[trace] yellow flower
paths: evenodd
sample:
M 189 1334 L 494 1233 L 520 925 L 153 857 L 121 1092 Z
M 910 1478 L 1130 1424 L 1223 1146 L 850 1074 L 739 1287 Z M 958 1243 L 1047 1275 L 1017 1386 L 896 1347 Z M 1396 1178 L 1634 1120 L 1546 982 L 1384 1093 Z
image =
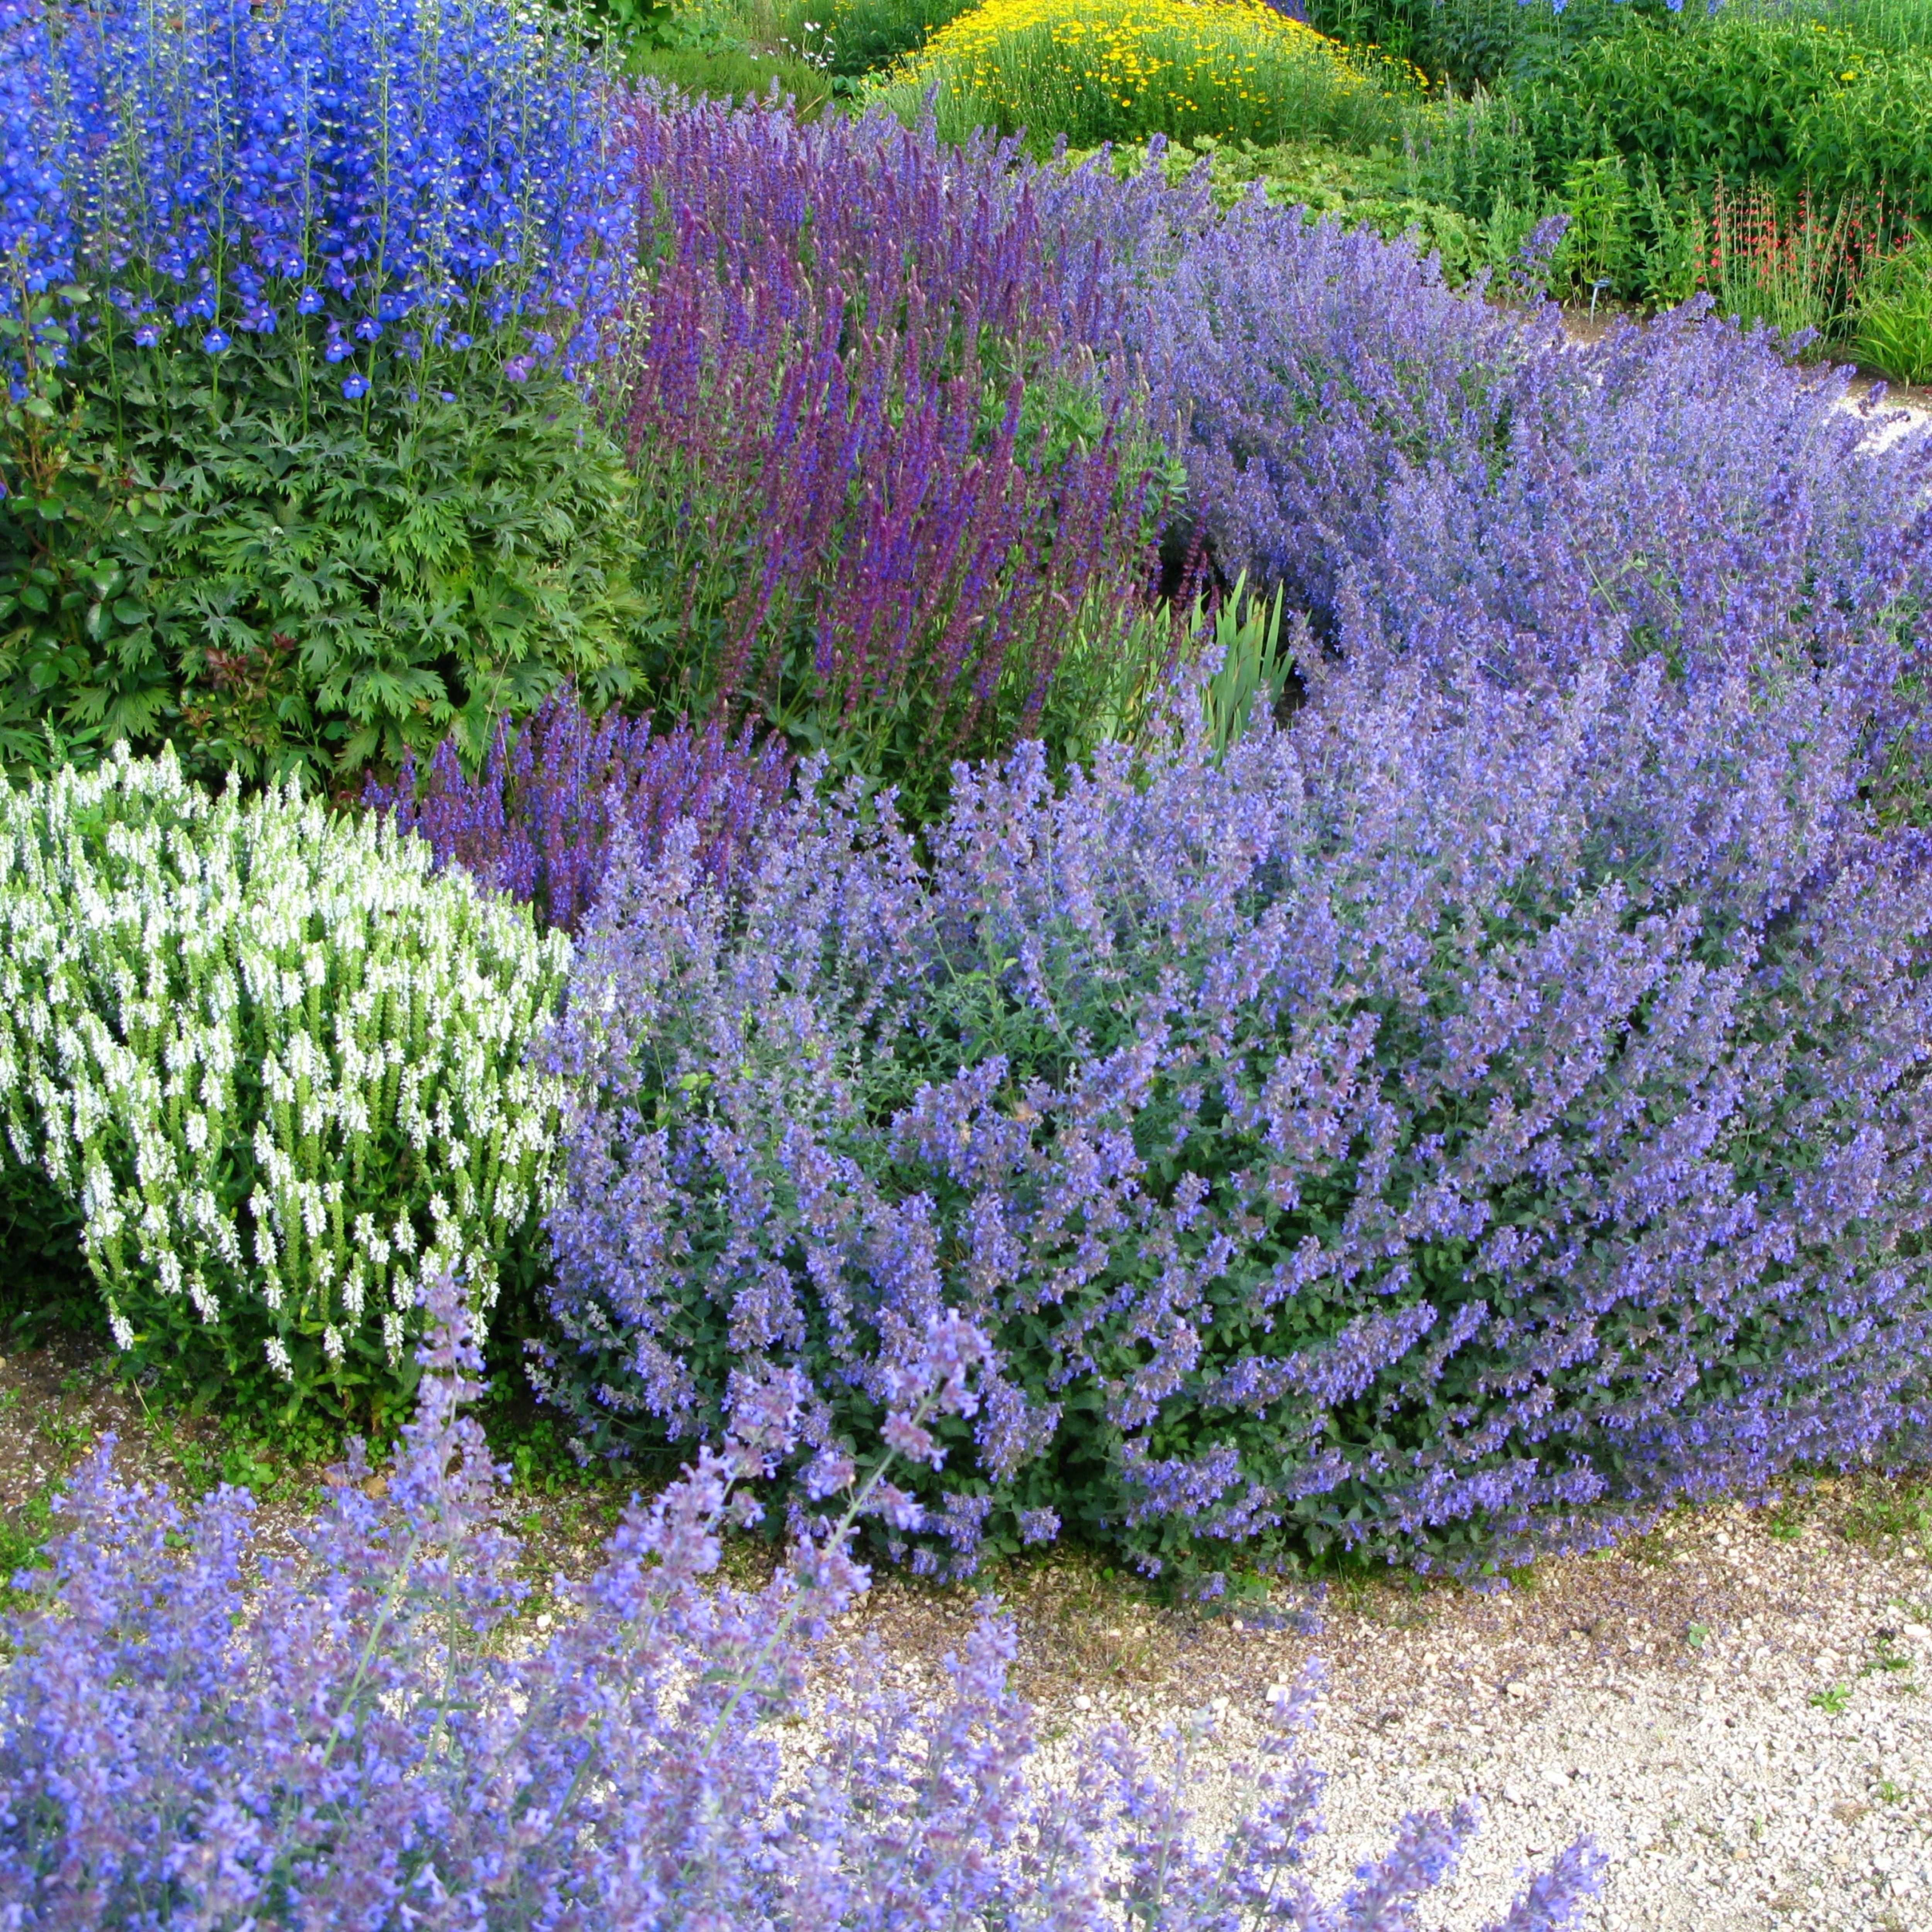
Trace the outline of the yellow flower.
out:
M 998 68 L 998 56 L 1032 34 L 1043 32 L 1051 45 L 1072 46 L 1084 39 L 1100 42 L 1102 74 L 1110 64 L 1146 73 L 1172 65 L 1161 55 L 1177 52 L 1189 57 L 1188 72 L 1225 85 L 1265 61 L 1271 67 L 1308 62 L 1336 69 L 1336 78 L 1357 79 L 1346 50 L 1300 21 L 1288 19 L 1263 0 L 985 0 L 943 28 L 899 71 L 901 77 L 924 83 L 970 62 L 982 74 Z

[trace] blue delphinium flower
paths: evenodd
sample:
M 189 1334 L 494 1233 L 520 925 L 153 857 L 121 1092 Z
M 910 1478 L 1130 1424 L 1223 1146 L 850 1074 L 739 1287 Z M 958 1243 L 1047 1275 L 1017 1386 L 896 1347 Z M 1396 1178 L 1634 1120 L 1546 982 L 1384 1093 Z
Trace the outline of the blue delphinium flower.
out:
M 628 273 L 630 205 L 596 74 L 551 34 L 502 5 L 446 0 L 293 0 L 268 8 L 246 0 L 92 0 L 71 8 L 47 0 L 0 0 L 0 308 L 79 276 L 101 272 L 174 311 L 177 326 L 202 320 L 208 353 L 226 350 L 236 326 L 268 333 L 284 300 L 304 316 L 325 310 L 365 343 L 410 315 L 461 316 L 472 330 L 526 320 L 546 343 L 531 352 L 574 368 L 604 352 Z

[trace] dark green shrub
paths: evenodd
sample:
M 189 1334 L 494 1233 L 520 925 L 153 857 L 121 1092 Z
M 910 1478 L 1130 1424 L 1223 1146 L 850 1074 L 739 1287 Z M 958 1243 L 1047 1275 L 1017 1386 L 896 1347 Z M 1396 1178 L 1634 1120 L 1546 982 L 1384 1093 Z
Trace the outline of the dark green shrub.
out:
M 4 1141 L 0 1141 L 0 1350 L 10 1353 L 46 1327 L 82 1327 L 106 1332 L 106 1316 L 82 1252 L 82 1216 L 77 1206 L 60 1196 L 40 1173 L 17 1162 Z
M 836 73 L 853 76 L 888 67 L 901 56 L 918 51 L 930 34 L 966 10 L 976 0 L 841 0 L 830 14 L 832 65 Z
M 1461 92 L 1502 86 L 1521 74 L 1561 62 L 1569 51 L 1602 34 L 1622 32 L 1634 14 L 1694 26 L 1694 19 L 1671 14 L 1667 0 L 1571 0 L 1558 11 L 1542 0 L 1310 0 L 1307 18 L 1319 31 L 1353 45 L 1374 44 L 1414 63 L 1432 77 Z
M 127 329 L 86 305 L 82 337 L 59 369 L 36 356 L 28 393 L 0 419 L 0 757 L 14 766 L 92 757 L 121 740 L 142 749 L 172 738 L 190 768 L 326 775 L 430 748 L 453 729 L 478 748 L 496 713 L 530 709 L 568 679 L 607 697 L 626 688 L 632 638 L 644 614 L 630 578 L 627 470 L 578 390 L 561 375 L 506 364 L 502 349 L 484 344 L 380 381 L 352 399 L 322 354 L 320 332 L 242 335 L 222 355 L 136 348 Z
M 1706 192 L 1720 178 L 1735 184 L 1760 180 L 1792 202 L 1806 189 L 1823 201 L 1883 194 L 1912 208 L 1932 212 L 1932 62 L 1921 54 L 1878 50 L 1822 22 L 1722 14 L 1694 31 L 1633 16 L 1623 32 L 1594 37 L 1543 68 L 1520 89 L 1516 100 L 1544 182 L 1556 187 L 1578 161 L 1613 152 L 1634 163 L 1646 159 L 1661 177 L 1675 168 Z

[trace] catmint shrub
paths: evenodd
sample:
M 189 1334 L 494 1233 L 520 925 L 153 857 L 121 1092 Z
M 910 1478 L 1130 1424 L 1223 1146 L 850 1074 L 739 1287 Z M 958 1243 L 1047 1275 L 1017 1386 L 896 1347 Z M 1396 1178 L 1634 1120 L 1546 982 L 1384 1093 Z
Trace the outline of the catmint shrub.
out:
M 988 1604 L 935 1689 L 914 1687 L 874 1650 L 841 1653 L 838 1620 L 868 1587 L 849 1540 L 860 1516 L 902 1507 L 885 1467 L 822 1470 L 821 1502 L 766 1587 L 746 1591 L 716 1578 L 724 1532 L 757 1513 L 745 1482 L 792 1442 L 799 1391 L 785 1380 L 744 1393 L 734 1439 L 701 1456 L 652 1504 L 632 1500 L 587 1582 L 562 1590 L 561 1616 L 531 1620 L 518 1544 L 501 1526 L 502 1479 L 465 1403 L 478 1394 L 482 1355 L 459 1298 L 437 1284 L 419 1404 L 384 1484 L 372 1484 L 361 1442 L 326 1478 L 320 1514 L 296 1529 L 296 1561 L 259 1554 L 248 1492 L 222 1486 L 192 1508 L 114 1474 L 111 1438 L 90 1456 L 59 1504 L 63 1527 L 0 1634 L 0 1910 L 47 1932 L 112 1932 L 172 1922 L 225 1932 L 288 1932 L 330 1919 L 448 1932 L 507 1932 L 560 1922 L 590 1932 L 920 1924 L 1093 1932 L 1293 1925 L 1304 1932 L 1402 1932 L 1418 1898 L 1448 1878 L 1477 1823 L 1474 1805 L 1410 1812 L 1332 1901 L 1310 1879 L 1323 1778 L 1305 1755 L 1312 1682 L 1274 1699 L 1251 1758 L 1233 1765 L 1239 1822 L 1216 1832 L 1197 1822 L 1216 1728 L 1209 1712 L 1172 1726 L 1154 1749 L 1108 1726 L 1076 1742 L 1072 1764 L 1042 1760 L 1035 1714 L 1008 1684 L 1013 1631 Z M 934 1417 L 970 1413 L 982 1339 L 956 1323 L 937 1328 L 895 1392 L 898 1432 L 911 1444 Z M 1582 1840 L 1530 1878 L 1493 1932 L 1564 1932 L 1598 1888 L 1604 1862 Z M 818 1746 L 803 1768 L 790 1744 L 806 1724 Z
M 454 740 L 445 740 L 421 776 L 408 760 L 394 787 L 370 780 L 362 796 L 366 806 L 392 813 L 399 827 L 427 839 L 441 866 L 459 863 L 488 884 L 535 904 L 544 923 L 575 932 L 592 904 L 615 845 L 628 838 L 643 856 L 654 858 L 673 825 L 689 818 L 702 827 L 698 865 L 726 885 L 742 867 L 756 832 L 785 796 L 794 763 L 782 742 L 745 732 L 729 739 L 716 724 L 695 732 L 686 720 L 660 734 L 650 719 L 627 718 L 613 711 L 595 719 L 574 692 L 548 703 L 516 730 L 500 721 L 488 757 L 475 772 L 466 769 Z
M 1678 1498 L 1759 1490 L 1796 1463 L 1830 1465 L 1922 1442 L 1932 1303 L 1920 1250 L 1932 1194 L 1926 964 L 1932 886 L 1918 847 L 1870 830 L 1859 792 L 1866 716 L 1852 678 L 1684 680 L 1603 652 L 1558 688 L 1498 684 L 1480 635 L 1456 673 L 1425 678 L 1396 650 L 1320 677 L 1292 731 L 1256 725 L 1217 762 L 1198 732 L 1164 758 L 1109 750 L 1057 790 L 1039 747 L 955 777 L 952 806 L 924 848 L 846 802 L 800 802 L 729 911 L 682 842 L 608 882 L 544 1063 L 569 1081 L 567 1193 L 550 1219 L 557 1270 L 543 1380 L 596 1450 L 717 1438 L 738 1386 L 782 1371 L 806 1378 L 812 1453 L 862 1451 L 878 1438 L 902 1364 L 934 1322 L 963 1313 L 993 1345 L 976 1417 L 947 1422 L 886 1546 L 922 1568 L 968 1572 L 980 1556 L 1072 1530 L 1172 1576 L 1337 1551 L 1466 1574 L 1602 1542 Z
M 1891 710 L 1922 647 L 1932 575 L 1932 434 L 1874 448 L 1872 416 L 1847 406 L 1849 371 L 1798 369 L 1778 339 L 1716 320 L 1703 298 L 1640 328 L 1624 324 L 1587 346 L 1567 342 L 1551 310 L 1527 320 L 1444 287 L 1435 265 L 1328 222 L 1311 225 L 1253 199 L 1186 238 L 1126 329 L 1145 360 L 1158 408 L 1180 424 L 1191 503 L 1224 570 L 1286 587 L 1329 646 L 1346 652 L 1380 638 L 1430 663 L 1454 661 L 1478 634 L 1502 678 L 1556 677 L 1615 644 L 1634 662 L 1659 650 L 1689 677 L 1775 665 L 1855 668 L 1876 712 Z
M 9 1162 L 36 1172 L 79 1218 L 79 1241 L 118 1347 L 134 1365 L 202 1397 L 244 1392 L 288 1408 L 311 1402 L 334 1418 L 391 1421 L 412 1380 L 421 1283 L 456 1270 L 482 1318 L 506 1284 L 525 1293 L 542 1261 L 538 1222 L 557 1178 L 558 1088 L 526 1056 L 562 980 L 568 941 L 536 934 L 528 911 L 482 892 L 463 874 L 435 874 L 428 847 L 369 817 L 336 815 L 288 788 L 212 798 L 186 780 L 171 753 L 143 762 L 122 752 L 87 774 L 71 768 L 0 796 L 0 1093 Z

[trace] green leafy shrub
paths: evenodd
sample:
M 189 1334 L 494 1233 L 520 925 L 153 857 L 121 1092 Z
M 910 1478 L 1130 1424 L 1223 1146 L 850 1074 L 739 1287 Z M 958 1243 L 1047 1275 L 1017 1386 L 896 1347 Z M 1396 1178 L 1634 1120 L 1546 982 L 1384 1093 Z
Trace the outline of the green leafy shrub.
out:
M 1538 176 L 1535 146 L 1520 114 L 1506 97 L 1484 95 L 1471 100 L 1424 104 L 1407 116 L 1404 132 L 1404 192 L 1459 209 L 1478 221 L 1486 221 L 1499 202 L 1534 210 L 1545 192 Z
M 1633 11 L 1670 20 L 1669 0 L 1569 0 L 1558 10 L 1544 0 L 1311 0 L 1307 17 L 1320 31 L 1350 44 L 1376 44 L 1461 90 L 1496 87 L 1520 72 L 1562 60 L 1570 50 L 1601 34 L 1621 32 Z
M 854 76 L 889 66 L 901 57 L 917 52 L 932 34 L 965 11 L 973 0 L 836 0 L 830 13 L 831 60 L 835 72 Z
M 524 1064 L 526 1044 L 552 1005 L 570 950 L 562 937 L 538 938 L 526 910 L 485 896 L 463 873 L 432 874 L 430 848 L 370 818 L 336 817 L 287 785 L 245 800 L 235 784 L 215 800 L 189 782 L 172 754 L 135 760 L 122 748 L 90 773 L 69 767 L 0 798 L 0 1093 L 10 1156 L 79 1213 L 79 1239 L 122 1351 L 206 1395 L 234 1379 L 342 1418 L 387 1417 L 412 1384 L 418 1286 L 446 1269 L 458 1271 L 480 1313 L 493 1306 L 502 1282 L 526 1291 L 539 1263 L 536 1220 L 553 1191 L 557 1090 Z
M 1932 383 L 1932 242 L 1922 235 L 1874 268 L 1863 287 L 1856 319 L 1856 350 L 1863 362 L 1893 380 L 1915 384 Z
M 501 345 L 484 344 L 420 364 L 416 388 L 392 377 L 350 399 L 316 329 L 240 335 L 224 354 L 136 347 L 130 332 L 88 304 L 83 338 L 57 368 L 12 325 L 11 346 L 28 354 L 27 391 L 0 418 L 0 758 L 14 766 L 94 757 L 117 741 L 148 749 L 172 738 L 190 768 L 270 776 L 298 770 L 318 777 L 430 748 L 453 728 L 477 750 L 497 712 L 532 709 L 568 679 L 605 698 L 626 688 L 632 639 L 647 615 L 632 580 L 627 470 L 577 387 L 560 374 L 508 362 Z
M 829 76 L 847 80 L 884 68 L 920 49 L 932 34 L 976 4 L 976 0 L 680 0 L 661 20 L 656 37 L 664 46 L 784 59 L 808 67 L 818 74 L 822 88 Z
M 1169 182 L 1180 182 L 1204 164 L 1210 194 L 1218 206 L 1230 206 L 1259 184 L 1268 199 L 1281 206 L 1300 206 L 1312 218 L 1332 218 L 1347 230 L 1366 226 L 1389 241 L 1406 236 L 1420 253 L 1438 256 L 1446 280 L 1459 286 L 1490 262 L 1486 231 L 1459 211 L 1406 191 L 1408 169 L 1387 149 L 1364 154 L 1318 142 L 1296 141 L 1261 146 L 1246 140 L 1220 141 L 1204 136 L 1192 142 L 1169 142 L 1160 162 Z M 1114 149 L 1110 164 L 1123 179 L 1142 173 L 1150 161 L 1146 143 Z M 1096 151 L 1070 151 L 1067 164 L 1076 166 Z
M 1553 187 L 1577 161 L 1614 152 L 1632 163 L 1646 158 L 1661 178 L 1675 166 L 1706 193 L 1718 180 L 1762 182 L 1790 203 L 1806 190 L 1826 202 L 1882 194 L 1921 213 L 1932 212 L 1932 58 L 1868 46 L 1843 29 L 1815 20 L 1758 16 L 1727 10 L 1693 29 L 1631 16 L 1622 32 L 1596 36 L 1544 68 L 1517 92 L 1517 106 L 1535 149 L 1540 179 Z
M 1564 183 L 1562 201 L 1570 219 L 1552 268 L 1559 281 L 1568 280 L 1572 292 L 1594 299 L 1600 292 L 1622 291 L 1629 285 L 1637 256 L 1634 226 L 1634 201 L 1621 156 L 1612 155 L 1574 164 Z
M 1637 299 L 1666 308 L 1689 299 L 1706 280 L 1710 260 L 1710 222 L 1702 199 L 1684 190 L 1679 171 L 1674 164 L 1666 186 L 1647 156 L 1637 163 L 1635 182 L 1636 256 L 1634 295 Z

